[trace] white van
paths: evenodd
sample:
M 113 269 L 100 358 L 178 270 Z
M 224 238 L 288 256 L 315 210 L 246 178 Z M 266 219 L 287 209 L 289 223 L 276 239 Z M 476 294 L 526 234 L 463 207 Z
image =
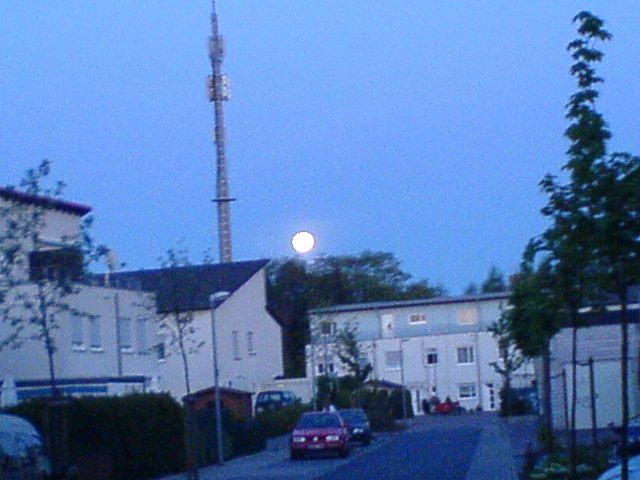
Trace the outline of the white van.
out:
M 37 431 L 27 420 L 14 415 L 0 414 L 0 479 L 5 480 L 38 480 L 46 478 L 52 473 L 50 463 L 44 451 L 41 437 Z

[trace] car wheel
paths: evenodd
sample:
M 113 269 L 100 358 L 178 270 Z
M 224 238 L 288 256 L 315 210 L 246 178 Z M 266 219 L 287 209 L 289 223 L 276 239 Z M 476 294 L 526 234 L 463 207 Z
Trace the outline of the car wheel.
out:
M 349 454 L 349 448 L 346 446 L 339 451 L 339 456 L 342 458 L 344 458 L 348 456 Z
M 364 439 L 362 443 L 364 446 L 368 446 L 371 442 L 371 439 L 372 438 L 368 437 Z
M 291 451 L 290 454 L 290 459 L 293 460 L 299 460 L 301 457 L 302 459 L 302 453 L 298 452 Z

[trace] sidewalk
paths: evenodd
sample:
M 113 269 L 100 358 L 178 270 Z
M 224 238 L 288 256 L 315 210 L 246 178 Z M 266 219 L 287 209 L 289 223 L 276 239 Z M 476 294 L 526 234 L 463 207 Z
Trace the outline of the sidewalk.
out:
M 466 480 L 517 480 L 518 478 L 515 456 L 506 426 L 501 418 L 494 414 L 482 415 L 482 429 L 476 450 L 467 475 Z

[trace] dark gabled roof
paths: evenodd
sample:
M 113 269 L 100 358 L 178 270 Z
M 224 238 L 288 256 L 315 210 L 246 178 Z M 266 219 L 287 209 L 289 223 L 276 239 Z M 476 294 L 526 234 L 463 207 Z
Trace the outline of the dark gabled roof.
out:
M 310 310 L 309 314 L 325 314 L 384 309 L 421 306 L 475 302 L 493 300 L 508 300 L 510 293 L 507 292 L 469 295 L 437 297 L 422 299 L 395 301 L 385 301 L 354 304 L 338 305 Z
M 183 267 L 121 272 L 117 272 L 110 275 L 110 286 L 119 288 L 150 291 L 156 294 L 157 307 L 158 313 L 193 311 L 209 309 L 209 298 L 211 294 L 224 291 L 232 294 L 236 291 L 268 263 L 268 259 L 237 262 L 187 266 Z
M 37 195 L 22 192 L 10 187 L 0 187 L 0 197 L 9 201 L 34 205 L 48 209 L 57 210 L 82 217 L 91 211 L 92 207 L 86 205 L 65 201 L 60 199 Z

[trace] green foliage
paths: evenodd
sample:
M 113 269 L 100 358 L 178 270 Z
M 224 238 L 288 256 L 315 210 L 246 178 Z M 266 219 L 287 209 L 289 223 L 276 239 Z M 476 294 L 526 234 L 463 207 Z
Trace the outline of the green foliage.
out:
M 363 390 L 360 394 L 361 407 L 365 410 L 369 419 L 372 430 L 377 431 L 392 431 L 397 429 L 392 409 L 390 403 L 389 393 L 385 390 Z
M 67 405 L 69 450 L 70 463 L 77 466 L 84 478 L 104 478 L 104 469 L 111 473 L 105 478 L 121 479 L 133 479 L 153 477 L 179 471 L 184 467 L 184 438 L 182 410 L 179 404 L 166 394 L 136 394 L 123 397 L 98 397 L 70 398 Z M 8 411 L 29 419 L 46 437 L 47 431 L 44 424 L 47 405 L 47 399 L 38 399 L 21 403 Z
M 520 397 L 517 392 L 512 389 L 507 390 L 504 385 L 500 391 L 500 398 L 501 402 L 500 407 L 500 416 L 518 416 L 531 414 L 535 413 L 529 401 Z
M 503 292 L 507 290 L 507 286 L 504 277 L 503 273 L 497 269 L 496 265 L 492 265 L 488 273 L 486 278 L 481 285 L 480 289 L 481 293 L 496 293 Z
M 414 414 L 411 399 L 410 392 L 405 389 L 401 390 L 393 390 L 389 396 L 389 407 L 394 419 L 403 419 L 403 414 L 406 414 L 406 418 L 414 418 Z M 402 403 L 404 398 L 404 412 Z
M 267 438 L 283 435 L 290 432 L 297 422 L 299 418 L 304 412 L 311 411 L 311 406 L 308 404 L 294 404 L 278 409 L 272 409 L 264 411 L 256 416 L 256 422 L 263 433 Z
M 340 360 L 347 370 L 355 383 L 353 390 L 359 389 L 371 373 L 373 369 L 372 365 L 368 361 L 364 361 L 357 338 L 357 326 L 354 324 L 347 324 L 336 334 L 336 339 L 337 353 Z

